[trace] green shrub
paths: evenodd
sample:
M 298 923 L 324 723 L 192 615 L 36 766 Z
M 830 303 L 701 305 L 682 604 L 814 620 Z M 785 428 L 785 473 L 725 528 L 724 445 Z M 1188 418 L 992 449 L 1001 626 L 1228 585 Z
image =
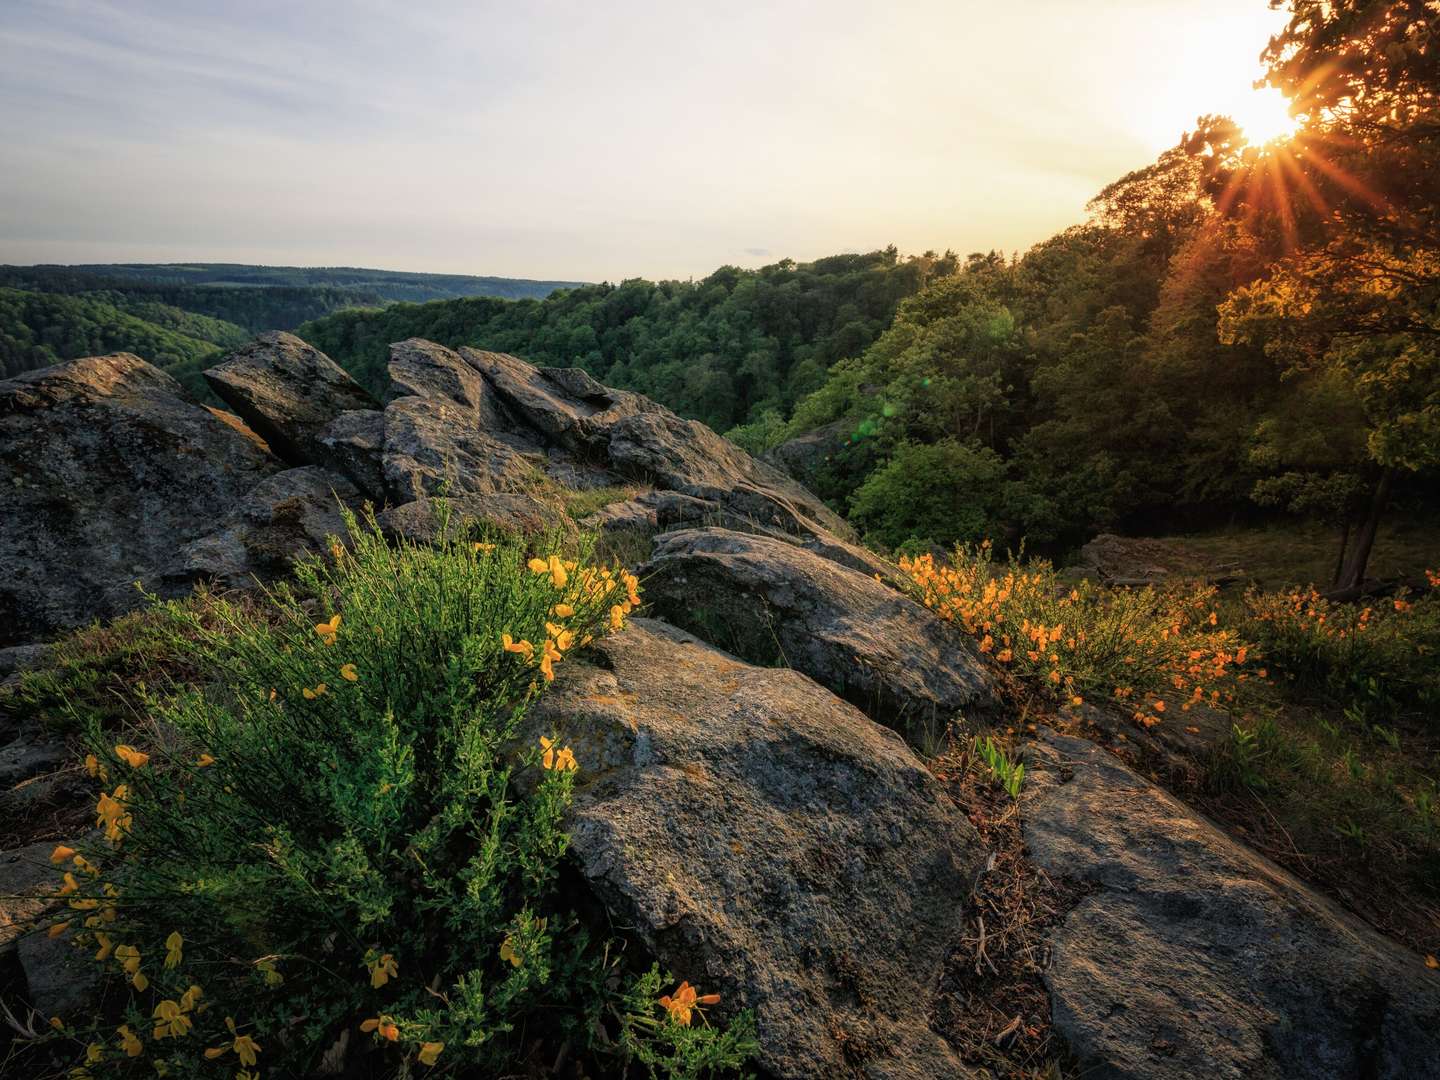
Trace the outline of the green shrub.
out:
M 1005 475 L 1004 463 L 993 451 L 947 439 L 931 445 L 903 443 L 897 447 L 890 461 L 869 476 L 851 499 L 851 520 L 864 532 L 867 542 L 893 548 L 916 538 L 947 547 L 957 543 L 975 543 L 995 531 Z
M 1429 710 L 1440 704 L 1440 594 L 1432 592 L 1413 601 L 1406 595 L 1376 601 L 1373 605 L 1331 603 L 1312 588 L 1279 593 L 1247 592 L 1245 634 L 1260 644 L 1268 658 L 1306 693 L 1387 721 L 1394 709 Z
M 82 1046 L 85 1075 L 256 1075 L 312 1075 L 327 1062 L 376 1075 L 519 1071 L 537 1036 L 548 1046 L 590 1047 L 603 1010 L 629 1008 L 612 950 L 561 903 L 555 887 L 569 840 L 561 826 L 578 764 L 568 747 L 520 741 L 523 715 L 568 653 L 620 623 L 638 598 L 630 575 L 551 554 L 530 558 L 519 542 L 388 547 L 376 531 L 352 523 L 352 546 L 298 564 L 295 584 L 271 592 L 269 619 L 218 599 L 206 619 L 179 602 L 154 609 L 167 643 L 188 648 L 200 685 L 148 698 L 151 720 L 122 742 L 94 727 L 87 768 L 103 785 L 96 811 L 106 841 L 55 853 L 70 906 L 68 931 L 124 989 L 123 1015 L 94 1030 L 65 1029 Z M 667 1045 L 682 1064 L 736 1057 L 674 1049 L 677 1036 L 709 1049 L 726 1036 L 706 1025 L 682 1035 L 661 1022 L 645 1044 L 661 1059 Z

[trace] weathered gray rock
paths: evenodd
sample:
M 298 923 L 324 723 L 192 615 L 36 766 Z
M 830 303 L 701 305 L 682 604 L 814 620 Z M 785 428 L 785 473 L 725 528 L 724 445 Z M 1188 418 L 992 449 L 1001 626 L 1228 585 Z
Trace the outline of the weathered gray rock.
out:
M 100 985 L 101 968 L 88 954 L 73 947 L 70 932 L 53 939 L 42 933 L 36 932 L 20 937 L 17 943 L 18 957 L 27 982 L 26 1004 L 47 1020 L 56 1016 L 69 1025 L 91 1021 L 96 1016 Z
M 902 589 L 906 579 L 897 567 L 864 548 L 840 539 L 822 528 L 795 534 L 778 527 L 765 527 L 727 507 L 725 503 L 669 491 L 651 491 L 606 506 L 585 517 L 580 525 L 603 532 L 626 530 L 653 534 L 688 527 L 715 527 L 767 536 L 803 549 L 869 576 L 879 576 L 881 580 Z
M 991 680 L 964 635 L 920 605 L 869 577 L 771 537 L 707 528 L 668 533 L 658 538 L 650 561 L 641 570 L 647 602 L 656 614 L 758 663 L 782 663 L 810 676 L 882 722 L 903 730 L 940 729 L 958 715 L 987 711 L 995 706 Z
M 286 470 L 263 480 L 237 501 L 223 526 L 215 532 L 186 544 L 180 551 L 172 574 L 186 580 L 206 580 L 232 587 L 244 587 L 286 573 L 296 559 L 304 555 L 325 552 L 329 536 L 344 538 L 348 534 L 341 512 L 342 507 L 358 511 L 362 495 L 346 478 L 314 466 Z
M 0 516 L 0 646 L 44 639 L 92 619 L 117 616 L 143 602 L 134 582 L 172 596 L 189 587 L 169 576 L 178 548 L 215 528 L 242 495 L 281 464 L 250 438 L 191 400 L 173 379 L 131 354 L 73 360 L 0 383 L 0 489 L 5 492 L 5 513 Z
M 779 469 L 804 485 L 813 483 L 818 472 L 828 460 L 843 449 L 854 427 L 853 421 L 840 420 L 824 425 L 781 443 L 762 455 L 762 460 Z
M 863 1077 L 923 1080 L 967 1073 L 925 1022 L 945 957 L 959 930 L 963 904 L 982 853 L 973 829 L 903 742 L 797 672 L 751 667 L 663 623 L 637 618 L 628 629 L 597 644 L 591 659 L 568 659 L 528 722 L 532 735 L 553 733 L 573 748 L 580 765 L 569 827 L 582 872 L 618 923 L 632 928 L 664 964 L 705 992 L 722 994 L 721 1014 L 748 1006 L 756 1010 L 762 1069 L 780 1078 Z
M 220 364 L 204 372 L 204 377 L 216 394 L 240 415 L 269 445 L 276 454 L 295 466 L 319 461 L 315 443 L 320 432 L 344 412 L 379 408 L 378 403 L 338 365 L 294 335 L 279 331 L 265 333 L 226 357 Z
M 1440 1076 L 1440 980 L 1416 956 L 1373 931 L 1085 740 L 1048 734 L 1031 748 L 1023 810 L 1027 847 L 1045 872 L 1096 886 L 1053 932 L 1053 962 L 1044 977 L 1052 995 L 1053 1024 L 1071 1046 L 1086 1077 L 1185 1080 L 1206 1077 L 1260 1080 L 1300 1077 L 1388 1080 Z
M 311 448 L 317 463 L 348 478 L 364 496 L 378 506 L 383 504 L 386 498 L 383 463 L 385 425 L 383 413 L 371 411 L 352 411 L 340 414 L 317 434 Z
M 385 410 L 383 467 L 386 490 L 392 504 L 399 505 L 437 495 L 456 496 L 528 491 L 536 486 L 542 470 L 543 454 L 527 453 L 511 441 L 498 439 L 476 428 L 472 414 L 444 399 L 409 396 L 394 400 Z
M 731 510 L 790 531 L 824 529 L 844 539 L 854 539 L 849 526 L 811 493 L 772 467 L 759 462 L 700 423 L 685 420 L 641 395 L 606 387 L 580 369 L 536 368 L 508 355 L 463 348 L 457 351 L 495 390 L 502 406 L 549 442 L 572 451 L 603 456 L 611 468 L 627 477 L 692 496 L 724 502 Z
M 484 378 L 452 350 L 422 339 L 413 338 L 391 345 L 388 369 L 391 384 L 388 395 L 389 401 L 408 396 L 443 400 L 456 407 L 472 427 L 479 426 L 492 433 L 508 425 L 499 414 L 494 397 Z
M 1073 711 L 1082 726 L 1079 733 L 1114 750 L 1146 772 L 1164 775 L 1177 783 L 1188 784 L 1200 781 L 1209 758 L 1214 749 L 1230 738 L 1236 720 L 1231 714 L 1200 704 L 1174 709 L 1152 727 L 1144 728 L 1133 719 L 1133 710 L 1110 703 L 1094 704 L 1087 702 Z
M 44 663 L 50 647 L 42 643 L 27 644 L 0 648 L 0 687 L 12 685 L 17 681 L 21 673 Z M 0 723 L 0 733 L 4 730 L 3 723 Z
M 620 530 L 630 530 L 655 532 L 683 525 L 698 525 L 723 514 L 723 508 L 716 502 L 669 491 L 647 491 L 629 499 L 615 502 L 601 508 L 586 516 L 581 522 L 584 527 L 602 532 Z
M 444 512 L 449 514 L 445 529 L 441 527 L 442 518 L 441 501 L 423 499 L 385 510 L 379 517 L 379 524 L 387 536 L 406 539 L 419 543 L 434 543 L 443 534 L 449 538 L 466 536 L 476 524 L 504 533 L 526 536 L 537 536 L 557 532 L 574 534 L 574 526 L 558 503 L 523 494 L 500 493 L 488 495 L 455 497 L 443 500 Z
M 26 933 L 38 918 L 59 904 L 53 894 L 61 883 L 60 872 L 50 865 L 49 857 L 56 844 L 49 842 L 31 844 L 19 849 L 0 852 L 0 954 L 13 949 L 17 940 Z

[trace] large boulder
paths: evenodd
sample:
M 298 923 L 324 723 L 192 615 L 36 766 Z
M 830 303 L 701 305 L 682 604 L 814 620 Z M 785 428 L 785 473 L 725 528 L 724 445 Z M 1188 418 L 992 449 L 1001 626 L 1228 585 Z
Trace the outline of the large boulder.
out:
M 0 490 L 5 491 L 6 511 L 0 518 L 0 646 L 41 640 L 98 617 L 112 618 L 143 601 L 135 583 L 170 596 L 188 589 L 190 583 L 174 573 L 177 550 L 216 528 L 243 494 L 282 465 L 253 438 L 194 402 L 172 378 L 132 354 L 118 354 L 77 360 L 23 374 L 0 385 Z
M 987 711 L 995 705 L 991 679 L 964 634 L 932 612 L 871 577 L 772 537 L 712 528 L 668 532 L 657 539 L 650 560 L 639 572 L 646 582 L 646 601 L 655 613 L 756 663 L 782 664 L 801 671 L 866 711 L 875 719 L 904 731 L 939 731 L 959 715 Z
M 814 495 L 776 469 L 756 460 L 700 423 L 684 419 L 639 394 L 605 387 L 581 369 L 536 368 L 512 356 L 463 348 L 457 352 L 487 379 L 505 408 L 548 442 L 581 454 L 603 457 L 608 467 L 628 478 L 695 497 L 724 502 L 730 509 L 790 531 L 822 530 L 853 540 L 851 528 Z
M 208 581 L 230 587 L 244 587 L 285 574 L 297 558 L 325 551 L 329 537 L 345 537 L 348 531 L 341 510 L 360 511 L 362 499 L 359 491 L 344 477 L 313 465 L 286 470 L 265 479 L 240 498 L 219 529 L 186 545 L 178 552 L 177 569 L 184 578 Z
M 203 373 L 212 390 L 269 444 L 273 451 L 294 466 L 321 461 L 325 448 L 317 441 L 321 432 L 340 415 L 349 411 L 378 409 L 378 403 L 335 362 L 291 333 L 267 332 L 227 356 L 221 363 Z
M 449 539 L 462 538 L 475 532 L 508 534 L 515 536 L 539 536 L 557 533 L 573 537 L 575 527 L 558 503 L 519 493 L 500 493 L 487 495 L 454 497 L 442 500 L 422 499 L 386 510 L 379 515 L 379 526 L 388 537 L 419 543 L 434 543 L 443 538 Z
M 1440 981 L 1417 956 L 1378 934 L 1263 857 L 1233 840 L 1174 798 L 1138 776 L 1091 742 L 1048 734 L 1031 747 L 1023 810 L 1026 846 L 1044 872 L 1093 887 L 1054 931 L 1052 962 L 1044 977 L 1052 996 L 1053 1024 L 1072 1049 L 1085 1077 L 1186 1080 L 1203 1077 L 1266 1080 L 1294 1077 L 1387 1080 L 1440 1076 Z
M 532 736 L 552 734 L 572 746 L 580 765 L 569 827 L 581 871 L 619 925 L 628 926 L 675 975 L 722 996 L 721 1013 L 748 1006 L 756 1011 L 762 1069 L 779 1078 L 864 1077 L 918 1080 L 966 1075 L 964 1069 L 926 1023 L 944 961 L 960 928 L 962 908 L 983 853 L 973 829 L 901 740 L 797 672 L 752 667 L 664 623 L 636 618 L 627 629 L 598 643 L 590 657 L 565 662 L 553 686 L 527 720 Z

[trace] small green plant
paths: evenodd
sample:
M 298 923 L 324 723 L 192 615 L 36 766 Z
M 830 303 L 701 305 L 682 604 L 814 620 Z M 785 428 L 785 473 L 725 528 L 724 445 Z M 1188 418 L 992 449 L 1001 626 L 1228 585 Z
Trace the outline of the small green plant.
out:
M 746 1061 L 758 1050 L 752 1013 L 746 1011 L 735 1016 L 724 1030 L 710 1026 L 703 1010 L 719 1001 L 717 995 L 702 995 L 683 981 L 673 993 L 661 995 L 662 986 L 674 981 L 662 978 L 658 964 L 633 982 L 620 1009 L 620 1045 L 626 1057 L 643 1065 L 652 1076 L 663 1076 L 675 1080 L 695 1080 L 722 1075 L 741 1074 Z
M 1005 749 L 990 736 L 975 736 L 972 745 L 972 751 L 988 773 L 1012 799 L 1019 799 L 1026 769 L 1022 763 L 1011 759 Z
M 55 851 L 56 875 L 69 907 L 51 929 L 91 953 L 124 999 L 120 1014 L 95 1027 L 65 1026 L 52 1037 L 76 1040 L 77 1065 L 92 1076 L 175 1075 L 309 1075 L 341 1066 L 395 1075 L 520 1072 L 536 1031 L 590 1049 L 604 1003 L 622 992 L 608 949 L 564 903 L 554 887 L 570 840 L 561 825 L 580 760 L 549 733 L 523 732 L 528 709 L 572 650 L 622 624 L 639 597 L 633 575 L 516 540 L 389 546 L 377 531 L 351 520 L 351 542 L 297 565 L 295 582 L 272 591 L 264 616 L 219 598 L 202 613 L 180 602 L 153 608 L 162 642 L 184 651 L 198 674 L 195 684 L 146 695 L 148 719 L 120 735 L 92 723 L 86 769 L 101 787 L 95 812 L 105 839 Z M 708 1046 L 725 1038 L 709 1027 L 674 1058 L 687 1067 L 715 1059 Z
M 1368 844 L 1368 837 L 1365 829 L 1360 825 L 1347 820 L 1345 823 L 1336 827 L 1336 831 L 1338 835 L 1362 848 Z

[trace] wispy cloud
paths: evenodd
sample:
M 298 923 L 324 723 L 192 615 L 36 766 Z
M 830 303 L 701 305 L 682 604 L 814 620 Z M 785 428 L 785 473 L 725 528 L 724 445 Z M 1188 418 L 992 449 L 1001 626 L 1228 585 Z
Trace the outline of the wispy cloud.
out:
M 1097 187 L 1155 152 L 1130 120 L 1135 82 L 1155 79 L 1154 52 L 1198 26 L 1254 8 L 1256 0 L 1132 0 L 1102 7 L 1037 0 L 1005 6 L 937 0 L 883 7 L 854 0 L 768 0 L 715 6 L 629 0 L 608 3 L 447 0 L 5 0 L 0 46 L 0 261 L 163 257 L 376 264 L 556 277 L 691 276 L 734 258 L 736 234 L 767 237 L 745 256 L 810 258 L 847 247 L 1022 248 L 1075 219 Z M 1253 54 L 1261 40 L 1234 46 Z

